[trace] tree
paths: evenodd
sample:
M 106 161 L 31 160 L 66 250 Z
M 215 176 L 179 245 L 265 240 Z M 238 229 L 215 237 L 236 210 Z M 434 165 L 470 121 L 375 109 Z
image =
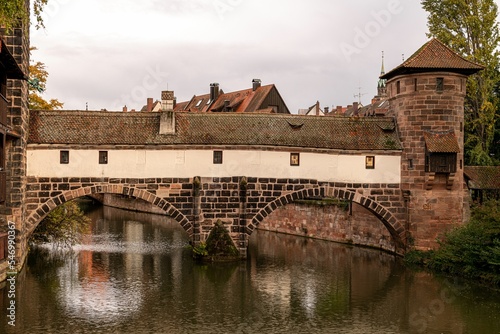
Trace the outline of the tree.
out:
M 80 240 L 82 234 L 87 230 L 90 225 L 91 220 L 83 212 L 75 201 L 69 201 L 58 207 L 49 213 L 47 217 L 43 219 L 33 233 L 31 238 L 31 242 L 38 243 L 44 243 L 51 242 L 64 247 L 73 245 Z
M 45 92 L 48 75 L 48 73 L 45 67 L 45 64 L 41 62 L 37 62 L 30 64 L 29 69 L 30 73 L 29 86 L 29 109 L 48 110 L 62 109 L 63 103 L 56 99 L 51 99 L 47 101 L 41 97 L 40 93 Z M 37 50 L 33 46 L 30 50 L 31 51 Z
M 2 0 L 0 3 L 0 26 L 4 27 L 8 31 L 12 29 L 13 27 L 18 26 L 20 22 L 26 26 L 28 26 L 30 19 L 29 14 L 29 10 L 26 9 L 29 4 L 29 0 Z M 42 15 L 41 14 L 48 0 L 32 0 L 33 8 L 33 13 L 36 20 L 36 28 L 44 28 Z
M 467 93 L 465 105 L 465 163 L 471 165 L 487 165 L 492 164 L 493 143 L 499 116 L 499 98 L 495 91 L 500 81 L 498 69 L 499 63 L 499 52 L 496 48 L 500 42 L 499 30 L 497 20 L 498 8 L 494 0 L 422 0 L 422 6 L 428 13 L 428 19 L 429 37 L 435 37 L 466 58 L 485 66 L 484 70 L 469 77 L 467 84 Z

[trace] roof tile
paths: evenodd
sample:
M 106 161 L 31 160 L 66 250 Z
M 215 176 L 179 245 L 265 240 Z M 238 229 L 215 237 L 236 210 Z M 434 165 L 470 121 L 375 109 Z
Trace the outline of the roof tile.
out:
M 436 133 L 424 132 L 424 137 L 427 148 L 429 152 L 434 153 L 459 153 L 460 149 L 456 138 L 453 132 L 441 133 Z
M 395 130 L 394 120 L 389 118 L 314 117 L 280 114 L 214 113 L 198 113 L 176 112 L 176 135 L 159 135 L 160 113 L 129 113 L 94 111 L 31 111 L 30 118 L 29 144 L 40 144 L 153 145 L 174 145 L 178 144 L 193 145 L 247 145 L 359 150 L 401 150 L 402 147 Z
M 484 68 L 485 67 L 481 65 L 468 60 L 458 54 L 445 45 L 439 40 L 434 38 L 425 44 L 410 57 L 400 65 L 389 72 L 379 77 L 385 79 L 389 79 L 397 75 L 407 73 L 434 70 L 450 70 L 465 74 L 472 74 Z
M 500 166 L 464 166 L 464 173 L 469 180 L 468 184 L 471 189 L 478 189 L 487 190 L 500 189 Z

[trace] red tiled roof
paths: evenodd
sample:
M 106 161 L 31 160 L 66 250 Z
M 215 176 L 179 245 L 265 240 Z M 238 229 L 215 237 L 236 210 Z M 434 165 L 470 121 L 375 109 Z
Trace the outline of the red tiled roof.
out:
M 84 111 L 30 111 L 29 144 L 140 145 L 250 145 L 355 150 L 401 150 L 402 147 L 395 130 L 394 119 L 387 118 L 314 117 L 285 114 L 231 113 L 198 113 L 176 112 L 176 133 L 172 135 L 159 135 L 160 113 L 135 113 Z
M 424 132 L 424 137 L 427 148 L 428 151 L 432 153 L 459 153 L 460 149 L 456 138 L 453 132 L 441 133 L 436 133 Z
M 500 166 L 464 166 L 464 174 L 469 180 L 468 184 L 470 189 L 480 189 L 485 190 L 490 189 L 500 189 Z
M 276 90 L 276 94 L 279 94 L 276 89 L 275 85 L 271 84 L 258 87 L 254 90 L 252 88 L 226 93 L 225 94 L 222 90 L 215 101 L 210 101 L 210 94 L 196 95 L 189 101 L 178 103 L 177 104 L 174 111 L 205 112 L 219 112 L 228 110 L 234 112 L 262 112 L 269 112 L 267 107 L 262 108 L 265 100 L 273 90 Z M 288 109 L 284 111 L 284 113 L 289 113 Z
M 468 60 L 458 54 L 445 45 L 439 40 L 434 38 L 425 44 L 403 63 L 397 67 L 381 76 L 382 79 L 389 79 L 399 74 L 420 72 L 425 71 L 431 71 L 444 70 L 461 73 L 467 75 L 475 73 L 485 67 L 481 65 Z

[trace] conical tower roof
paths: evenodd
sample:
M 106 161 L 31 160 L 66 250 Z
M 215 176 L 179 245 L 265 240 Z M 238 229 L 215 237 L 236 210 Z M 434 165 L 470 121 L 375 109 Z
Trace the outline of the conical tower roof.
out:
M 469 75 L 485 68 L 481 65 L 468 60 L 458 54 L 445 45 L 439 40 L 434 38 L 425 44 L 410 57 L 400 65 L 387 73 L 379 77 L 383 79 L 390 79 L 398 75 L 404 74 L 428 72 L 444 71 Z

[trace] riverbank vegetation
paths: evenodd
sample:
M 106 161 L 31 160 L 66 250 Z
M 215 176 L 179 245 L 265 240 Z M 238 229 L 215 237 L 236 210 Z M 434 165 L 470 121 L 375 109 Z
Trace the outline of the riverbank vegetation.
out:
M 479 205 L 475 205 L 472 209 L 472 214 L 470 222 L 445 234 L 439 242 L 440 247 L 436 250 L 428 251 L 412 251 L 406 254 L 405 259 L 406 263 L 420 265 L 435 272 L 477 280 L 490 285 L 500 286 L 500 200 L 491 200 Z
M 63 204 L 52 211 L 42 220 L 33 233 L 30 240 L 30 243 L 38 244 L 45 243 L 52 243 L 60 247 L 69 247 L 80 241 L 82 235 L 89 228 L 91 221 L 89 217 L 87 217 L 76 201 L 71 201 Z

